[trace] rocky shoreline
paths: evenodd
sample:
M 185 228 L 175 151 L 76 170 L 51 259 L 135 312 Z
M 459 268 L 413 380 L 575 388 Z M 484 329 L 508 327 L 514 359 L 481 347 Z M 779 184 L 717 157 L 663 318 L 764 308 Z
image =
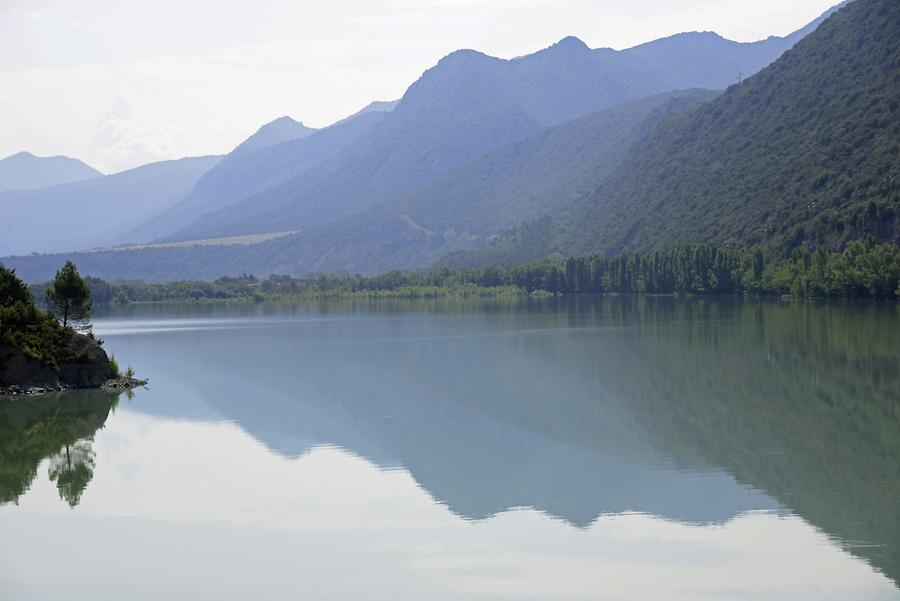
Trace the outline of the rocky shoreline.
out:
M 14 385 L 0 386 L 0 395 L 14 396 L 23 395 L 33 395 L 75 390 L 83 390 L 87 388 L 81 387 L 70 386 L 63 384 L 56 384 L 54 385 Z M 139 387 L 145 386 L 149 383 L 149 379 L 141 379 L 130 377 L 121 377 L 110 379 L 100 386 L 96 387 L 91 387 L 92 389 L 113 390 L 127 390 Z
M 99 342 L 92 337 L 81 334 L 72 333 L 66 340 L 65 352 L 54 366 L 43 362 L 7 343 L 0 342 L 0 395 L 42 394 L 66 390 L 89 389 L 124 390 L 146 385 L 148 381 L 133 377 L 130 368 L 124 375 L 120 373 Z
M 103 389 L 112 390 L 117 390 L 130 389 L 138 387 L 145 386 L 149 383 L 149 379 L 142 379 L 126 376 L 123 377 L 112 379 L 106 382 L 102 387 Z

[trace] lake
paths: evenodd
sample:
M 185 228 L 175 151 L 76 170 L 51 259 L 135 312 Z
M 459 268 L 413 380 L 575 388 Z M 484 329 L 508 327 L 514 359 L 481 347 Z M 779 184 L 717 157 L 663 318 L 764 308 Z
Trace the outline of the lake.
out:
M 95 319 L 95 331 L 123 367 L 130 365 L 151 384 L 128 395 L 83 391 L 14 400 L 0 399 L 0 600 L 110 599 L 511 600 L 627 599 L 892 600 L 900 598 L 900 311 L 898 304 L 826 304 L 584 296 L 541 299 L 433 301 L 352 301 L 281 305 L 199 306 L 134 305 L 106 310 Z

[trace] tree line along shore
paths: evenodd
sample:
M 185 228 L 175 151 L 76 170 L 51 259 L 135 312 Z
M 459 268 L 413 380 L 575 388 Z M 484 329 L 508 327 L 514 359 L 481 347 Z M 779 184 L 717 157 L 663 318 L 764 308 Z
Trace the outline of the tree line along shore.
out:
M 324 274 L 298 277 L 280 275 L 224 277 L 211 281 L 178 281 L 165 283 L 107 282 L 93 277 L 82 278 L 71 260 L 61 267 L 52 282 L 27 285 L 10 269 L 0 266 L 0 393 L 38 392 L 58 389 L 102 387 L 127 388 L 146 383 L 135 378 L 132 370 L 122 373 L 113 357 L 108 356 L 91 330 L 90 319 L 94 303 L 111 304 L 166 302 L 248 302 L 274 300 L 345 298 L 418 298 L 577 294 L 652 294 L 727 295 L 894 299 L 900 298 L 900 247 L 869 238 L 849 243 L 842 252 L 830 252 L 821 247 L 796 249 L 787 259 L 769 260 L 761 248 L 745 249 L 704 245 L 691 245 L 639 254 L 548 259 L 525 264 L 474 269 L 434 268 L 419 272 L 392 271 L 379 275 Z
M 772 260 L 759 248 L 746 249 L 700 245 L 692 245 L 640 254 L 549 259 L 518 265 L 465 269 L 440 267 L 418 272 L 392 271 L 380 275 L 322 274 L 297 277 L 283 275 L 222 277 L 212 281 L 188 280 L 160 283 L 133 281 L 108 282 L 91 276 L 84 279 L 94 301 L 103 304 L 186 302 L 258 301 L 298 298 L 386 297 L 401 298 L 577 294 L 582 293 L 789 296 L 796 298 L 861 298 L 894 299 L 900 296 L 900 247 L 865 239 L 849 243 L 842 252 L 830 252 L 823 248 L 795 250 L 788 258 Z M 44 298 L 52 283 L 31 284 L 35 298 Z

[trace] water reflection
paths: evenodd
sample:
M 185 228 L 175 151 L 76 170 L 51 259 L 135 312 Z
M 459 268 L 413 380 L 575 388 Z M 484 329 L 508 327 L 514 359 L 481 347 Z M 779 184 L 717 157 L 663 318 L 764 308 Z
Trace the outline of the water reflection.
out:
M 353 303 L 300 307 L 264 306 L 238 311 L 242 326 L 222 325 L 236 310 L 220 307 L 189 311 L 190 333 L 168 324 L 166 336 L 141 337 L 134 321 L 107 324 L 112 332 L 119 328 L 135 363 L 164 374 L 177 399 L 194 396 L 284 456 L 299 456 L 319 444 L 338 445 L 383 467 L 405 467 L 431 495 L 465 518 L 480 519 L 516 507 L 532 507 L 584 527 L 603 514 L 634 511 L 690 523 L 722 522 L 749 510 L 795 511 L 894 578 L 900 577 L 900 514 L 895 507 L 900 494 L 900 349 L 893 338 L 899 322 L 895 305 L 823 305 L 580 297 L 554 300 L 448 304 L 422 303 Z M 167 308 L 153 307 L 168 319 L 174 318 Z
M 93 390 L 67 393 L 56 393 L 17 399 L 0 397 L 0 503 L 16 503 L 29 488 L 37 475 L 41 461 L 48 460 L 48 476 L 56 485 L 60 498 L 73 507 L 77 506 L 94 473 L 95 455 L 92 445 L 95 432 L 103 426 L 110 412 L 116 405 L 119 393 Z
M 200 439 L 210 434 L 189 424 L 235 424 L 279 456 L 333 467 L 335 477 L 376 491 L 380 484 L 348 459 L 348 452 L 387 471 L 383 478 L 410 475 L 431 497 L 465 520 L 515 523 L 513 508 L 533 508 L 578 529 L 615 529 L 619 513 L 653 531 L 707 525 L 738 547 L 747 541 L 734 533 L 758 531 L 773 541 L 798 534 L 795 514 L 897 582 L 900 566 L 900 348 L 894 340 L 900 321 L 897 305 L 816 305 L 693 300 L 577 297 L 558 299 L 449 303 L 329 303 L 324 305 L 231 307 L 127 307 L 99 321 L 97 328 L 111 350 L 151 378 L 152 387 L 131 407 L 146 419 L 161 417 L 178 424 L 154 438 L 158 449 L 170 435 L 188 441 L 197 436 L 196 453 L 213 452 L 236 463 L 228 472 L 237 483 L 264 469 L 264 459 L 234 457 L 224 435 L 201 450 Z M 80 499 L 95 460 L 89 448 L 77 446 L 103 424 L 112 406 L 99 403 L 89 423 L 35 452 L 20 480 L 31 481 L 43 457 L 64 499 Z M 78 405 L 58 402 L 29 421 L 0 404 L 0 464 L 4 474 L 23 443 L 5 444 L 12 424 L 43 424 L 55 411 L 74 412 Z M 273 471 L 268 489 L 287 485 L 295 476 Z M 3 500 L 16 500 L 27 487 L 3 485 Z M 148 460 L 164 463 L 178 460 L 153 452 Z M 645 547 L 615 553 L 653 554 Z M 341 508 L 347 493 L 330 501 Z M 682 551 L 668 547 L 669 562 Z

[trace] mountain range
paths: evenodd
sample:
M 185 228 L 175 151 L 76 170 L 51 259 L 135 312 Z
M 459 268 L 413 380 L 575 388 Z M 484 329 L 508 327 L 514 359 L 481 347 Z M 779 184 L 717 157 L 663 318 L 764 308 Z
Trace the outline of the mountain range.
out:
M 36 189 L 0 192 L 0 254 L 22 253 L 35 248 L 48 252 L 61 252 L 116 244 L 123 232 L 139 225 L 182 199 L 194 186 L 202 175 L 217 163 L 220 157 L 199 157 L 154 163 L 119 173 Z
M 617 167 L 626 151 L 656 123 L 670 114 L 695 108 L 717 94 L 703 89 L 662 94 L 618 105 L 545 129 L 516 143 L 477 157 L 396 197 L 346 218 L 309 229 L 298 235 L 279 240 L 270 246 L 277 249 L 277 270 L 377 272 L 399 267 L 423 268 L 450 252 L 480 247 L 505 228 L 540 216 L 559 207 Z
M 448 55 L 416 81 L 398 102 L 377 103 L 330 127 L 314 131 L 287 117 L 266 125 L 198 178 L 190 191 L 120 231 L 113 244 L 161 242 L 151 247 L 68 255 L 89 273 L 108 278 L 176 279 L 217 277 L 222 275 L 346 271 L 373 273 L 396 268 L 415 269 L 437 264 L 463 266 L 518 262 L 556 255 L 648 249 L 690 242 L 764 246 L 774 253 L 785 253 L 803 242 L 841 248 L 847 241 L 870 234 L 887 241 L 898 239 L 897 146 L 897 7 L 886 0 L 861 0 L 837 6 L 796 33 L 752 43 L 735 43 L 708 32 L 685 33 L 624 50 L 592 49 L 572 37 L 536 53 L 506 61 L 466 49 Z M 3 259 L 29 279 L 44 279 L 61 255 Z M 194 246 L 190 241 L 229 238 L 242 242 Z
M 900 4 L 883 0 L 860 0 L 848 6 L 765 70 L 692 112 L 668 118 L 630 150 L 620 169 L 600 182 L 596 189 L 539 223 L 524 228 L 467 257 L 454 257 L 454 266 L 510 262 L 533 257 L 534 248 L 563 255 L 601 252 L 609 255 L 688 243 L 710 243 L 737 246 L 760 245 L 781 256 L 805 242 L 840 250 L 848 241 L 869 235 L 893 243 L 900 241 L 900 100 Z
M 64 156 L 38 157 L 28 152 L 23 151 L 0 160 L 0 192 L 10 190 L 25 190 L 89 179 L 102 176 L 102 173 L 77 159 Z
M 394 106 L 390 103 L 373 103 L 357 114 L 321 130 L 293 127 L 296 137 L 284 138 L 284 117 L 262 127 L 259 131 L 237 147 L 213 168 L 204 174 L 185 198 L 167 210 L 123 236 L 123 240 L 156 239 L 172 239 L 172 233 L 202 217 L 205 222 L 210 213 L 224 210 L 239 200 L 303 174 L 346 150 L 379 123 Z M 280 138 L 270 132 L 274 129 L 283 131 Z M 211 237 L 219 237 L 223 233 L 215 231 Z
M 348 149 L 322 165 L 320 169 L 249 196 L 223 210 L 213 211 L 168 238 L 185 240 L 310 227 L 327 223 L 417 191 L 417 187 L 475 158 L 511 145 L 542 130 L 615 105 L 678 89 L 696 88 L 722 89 L 770 63 L 815 26 L 816 22 L 793 35 L 747 44 L 731 42 L 709 33 L 694 33 L 652 42 L 629 50 L 593 49 L 571 36 L 537 53 L 505 61 L 468 49 L 449 54 L 411 86 L 390 115 Z

